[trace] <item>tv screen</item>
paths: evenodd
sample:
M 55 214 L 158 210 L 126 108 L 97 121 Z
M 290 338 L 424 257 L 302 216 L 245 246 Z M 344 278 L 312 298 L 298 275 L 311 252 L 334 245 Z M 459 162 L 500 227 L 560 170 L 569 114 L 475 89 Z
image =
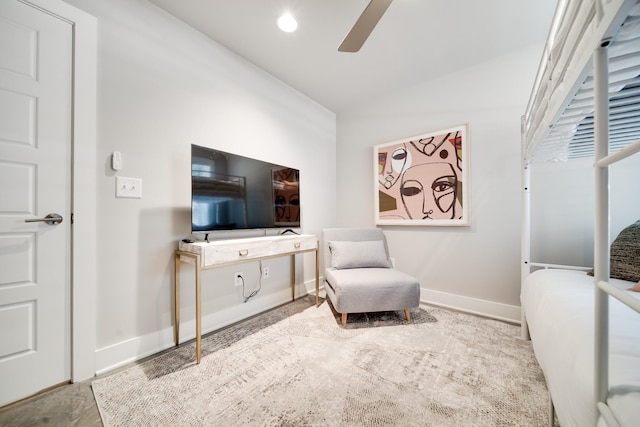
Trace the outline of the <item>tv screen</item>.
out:
M 299 170 L 289 167 L 266 162 L 202 146 L 191 145 L 191 193 L 192 233 L 206 233 L 219 230 L 278 228 L 293 228 L 300 227 L 300 210 L 299 195 L 300 181 Z

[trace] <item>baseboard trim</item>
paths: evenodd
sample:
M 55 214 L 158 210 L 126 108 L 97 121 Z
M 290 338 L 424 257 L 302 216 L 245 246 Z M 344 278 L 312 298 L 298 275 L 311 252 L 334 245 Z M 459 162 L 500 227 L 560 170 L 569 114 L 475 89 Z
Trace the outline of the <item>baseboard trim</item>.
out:
M 433 305 L 490 318 L 520 325 L 521 321 L 520 312 L 520 307 L 491 301 L 468 297 L 437 291 L 421 288 L 421 304 Z
M 521 324 L 520 306 L 516 306 L 485 300 L 452 294 L 421 288 L 421 293 L 420 304 L 436 306 L 499 320 L 519 325 Z M 320 281 L 319 293 L 322 298 L 325 298 L 324 287 L 324 280 Z M 315 295 L 315 286 L 308 293 L 310 295 Z M 316 285 L 312 281 L 311 284 Z
M 173 347 L 174 343 L 173 326 L 153 333 L 133 338 L 95 350 L 96 370 L 96 375 L 100 375 L 125 366 Z M 496 319 L 520 325 L 520 307 L 421 288 L 421 305 L 431 305 Z M 205 315 L 202 320 L 203 335 L 223 328 L 288 302 L 291 298 L 290 289 L 287 288 L 263 298 L 260 304 L 235 306 L 227 309 Z M 195 338 L 195 319 L 181 322 L 180 335 L 180 342 L 185 343 Z M 315 278 L 296 286 L 296 296 L 315 295 Z M 324 283 L 321 279 L 319 288 L 320 296 L 324 298 Z
M 136 337 L 95 350 L 96 370 L 96 375 L 100 375 L 122 367 L 163 351 L 175 346 L 173 326 L 142 336 Z M 291 301 L 291 288 L 285 288 L 277 292 L 265 296 L 260 299 L 259 304 L 239 304 L 229 308 L 205 315 L 202 319 L 202 335 L 206 334 L 223 328 Z M 182 344 L 195 339 L 195 318 L 187 321 L 182 321 L 180 329 L 180 343 Z M 315 295 L 315 278 L 304 283 L 296 285 L 296 298 L 310 294 Z

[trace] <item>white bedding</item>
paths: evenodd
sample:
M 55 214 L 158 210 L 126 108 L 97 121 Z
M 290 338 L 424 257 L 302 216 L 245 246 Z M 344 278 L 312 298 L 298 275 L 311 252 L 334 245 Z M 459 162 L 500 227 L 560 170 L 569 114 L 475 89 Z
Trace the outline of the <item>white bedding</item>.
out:
M 593 277 L 579 271 L 549 269 L 536 271 L 527 277 L 522 285 L 521 300 L 536 357 L 545 375 L 560 424 L 564 427 L 606 425 L 598 422 L 599 415 L 595 406 L 594 391 L 594 291 L 595 287 Z M 610 330 L 609 383 L 612 391 L 609 395 L 608 404 L 623 426 L 640 426 L 640 315 L 613 298 L 609 298 Z M 611 278 L 611 284 L 624 291 L 635 284 Z M 627 291 L 636 298 L 640 300 L 640 293 Z

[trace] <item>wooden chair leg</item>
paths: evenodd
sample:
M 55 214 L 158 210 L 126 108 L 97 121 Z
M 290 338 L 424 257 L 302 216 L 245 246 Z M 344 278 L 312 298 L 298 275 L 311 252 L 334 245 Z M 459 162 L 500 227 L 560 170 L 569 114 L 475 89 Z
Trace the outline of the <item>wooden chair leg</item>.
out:
M 405 316 L 407 321 L 410 321 L 411 320 L 410 313 L 409 309 L 404 309 Z
M 347 326 L 346 325 L 347 319 L 347 313 L 342 313 L 342 320 L 341 322 L 343 327 Z

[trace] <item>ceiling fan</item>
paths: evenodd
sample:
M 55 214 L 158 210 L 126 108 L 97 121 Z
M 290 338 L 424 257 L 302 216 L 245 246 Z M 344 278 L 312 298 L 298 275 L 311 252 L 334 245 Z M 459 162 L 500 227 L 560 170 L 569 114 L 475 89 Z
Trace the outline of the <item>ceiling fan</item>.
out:
M 393 0 L 371 0 L 341 44 L 338 48 L 338 51 L 343 52 L 358 52 L 370 34 Z

